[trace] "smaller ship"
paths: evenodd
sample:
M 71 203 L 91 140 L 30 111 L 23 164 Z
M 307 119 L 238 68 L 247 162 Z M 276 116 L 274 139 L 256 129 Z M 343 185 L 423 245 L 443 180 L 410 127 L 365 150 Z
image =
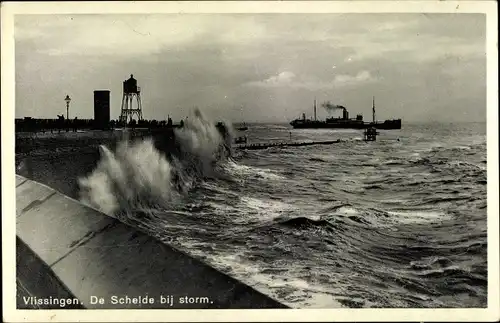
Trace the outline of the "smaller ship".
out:
M 342 117 L 333 117 L 327 118 L 323 121 L 317 120 L 316 113 L 316 100 L 314 100 L 314 120 L 306 119 L 305 113 L 302 114 L 302 118 L 296 119 L 289 123 L 296 129 L 316 129 L 320 128 L 337 129 L 362 129 L 371 128 L 388 130 L 401 129 L 401 119 L 396 119 L 381 121 L 376 121 L 375 114 L 375 99 L 373 96 L 373 107 L 372 105 L 373 118 L 372 122 L 365 122 L 362 115 L 358 114 L 355 118 L 349 118 L 349 112 L 346 107 L 338 105 L 333 105 L 327 102 L 322 105 L 329 110 L 342 110 Z
M 364 141 L 376 141 L 376 137 L 379 133 L 376 128 L 372 127 L 369 127 L 364 130 Z
M 237 130 L 241 131 L 245 131 L 248 130 L 248 127 L 244 122 L 243 125 L 237 128 Z

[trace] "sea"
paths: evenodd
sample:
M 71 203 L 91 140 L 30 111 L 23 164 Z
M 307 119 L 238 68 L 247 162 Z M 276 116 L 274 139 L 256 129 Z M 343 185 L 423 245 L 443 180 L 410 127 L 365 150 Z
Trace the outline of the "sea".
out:
M 267 295 L 293 308 L 428 308 L 487 307 L 487 184 L 486 123 L 403 123 L 402 130 L 381 130 L 375 142 L 364 142 L 362 130 L 338 129 L 293 129 L 286 124 L 248 124 L 248 131 L 232 130 L 232 137 L 247 136 L 248 143 L 335 140 L 341 141 L 330 145 L 242 150 L 233 144 L 230 156 L 216 153 L 222 142 L 212 123 L 203 121 L 179 130 L 179 141 L 188 153 L 169 159 L 147 138 L 114 147 L 100 146 L 96 162 L 94 153 L 56 162 L 51 150 L 51 163 L 39 156 L 36 163 L 45 170 L 38 180 L 60 188 L 70 182 L 77 183 L 79 200 L 116 217 L 240 280 Z M 94 164 L 87 173 L 81 174 L 68 160 L 80 163 Z

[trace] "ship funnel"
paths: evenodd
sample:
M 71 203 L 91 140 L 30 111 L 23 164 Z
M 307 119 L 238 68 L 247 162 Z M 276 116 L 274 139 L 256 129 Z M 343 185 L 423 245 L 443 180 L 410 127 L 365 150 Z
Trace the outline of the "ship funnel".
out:
M 343 119 L 345 120 L 349 119 L 349 114 L 346 108 L 344 106 L 343 111 Z

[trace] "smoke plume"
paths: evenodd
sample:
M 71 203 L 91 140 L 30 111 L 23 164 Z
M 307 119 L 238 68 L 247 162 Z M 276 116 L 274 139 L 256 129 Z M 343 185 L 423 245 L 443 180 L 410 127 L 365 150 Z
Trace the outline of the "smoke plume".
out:
M 322 106 L 327 112 L 332 113 L 336 111 L 337 110 L 346 110 L 346 108 L 344 106 L 332 104 L 330 101 L 327 101 L 323 103 Z

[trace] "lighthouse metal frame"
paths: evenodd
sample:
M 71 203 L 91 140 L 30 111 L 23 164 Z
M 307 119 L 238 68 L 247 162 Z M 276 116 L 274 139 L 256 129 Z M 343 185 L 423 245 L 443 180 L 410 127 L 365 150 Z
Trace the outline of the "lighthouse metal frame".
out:
M 133 78 L 132 74 L 129 80 L 124 81 L 122 103 L 121 107 L 120 122 L 128 123 L 133 120 L 134 115 L 138 116 L 137 117 L 137 121 L 143 121 L 142 111 L 141 88 L 137 86 L 137 81 Z M 135 109 L 133 103 L 134 97 L 137 104 Z

